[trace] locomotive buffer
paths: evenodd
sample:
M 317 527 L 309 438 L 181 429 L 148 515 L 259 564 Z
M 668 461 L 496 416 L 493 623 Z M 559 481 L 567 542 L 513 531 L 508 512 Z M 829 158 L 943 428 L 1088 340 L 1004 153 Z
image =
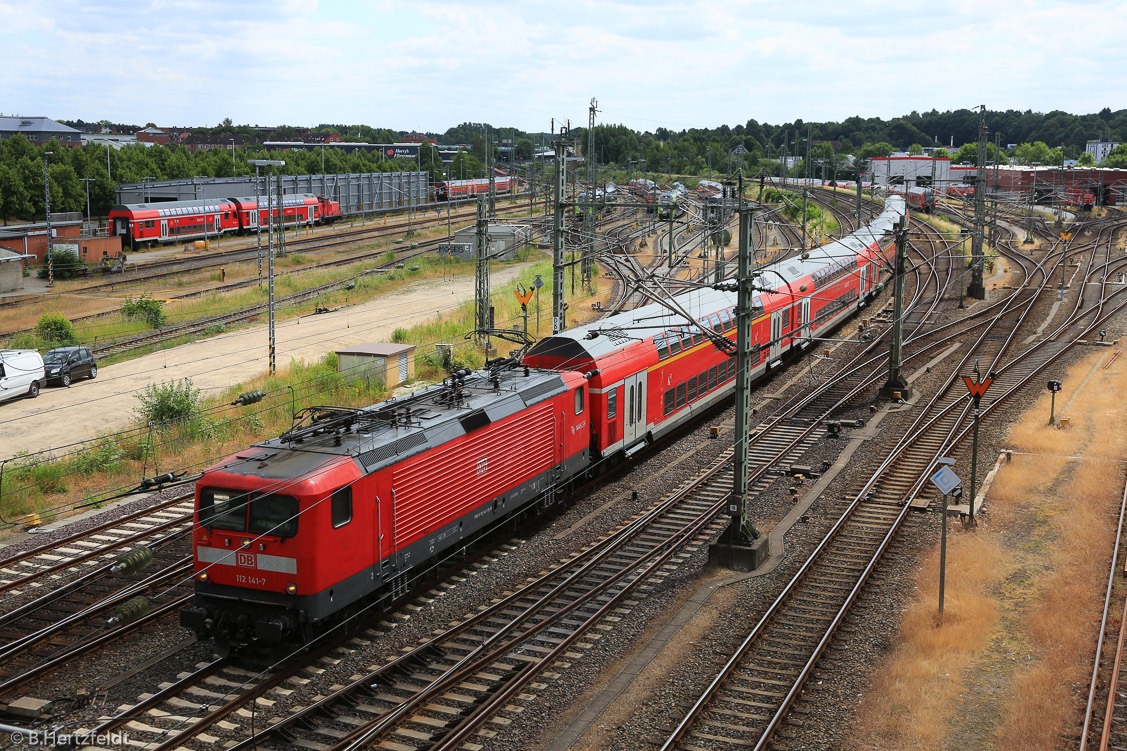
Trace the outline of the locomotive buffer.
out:
M 736 404 L 733 489 L 727 506 L 731 521 L 718 542 L 711 545 L 709 551 L 710 563 L 727 566 L 740 571 L 751 571 L 760 567 L 769 557 L 769 539 L 760 533 L 750 520 L 749 511 L 748 461 L 751 387 L 750 347 L 752 343 L 751 331 L 754 285 L 750 274 L 753 222 L 753 211 L 740 208 L 740 229 L 737 285 L 737 365 L 735 381 L 735 400 Z M 742 201 L 743 189 L 741 174 L 739 192 Z

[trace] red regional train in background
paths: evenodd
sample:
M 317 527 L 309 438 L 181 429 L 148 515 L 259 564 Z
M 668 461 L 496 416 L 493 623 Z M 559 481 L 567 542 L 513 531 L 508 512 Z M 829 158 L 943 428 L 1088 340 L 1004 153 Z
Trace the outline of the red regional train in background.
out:
M 435 184 L 434 190 L 435 200 L 442 201 L 470 197 L 487 194 L 490 188 L 490 182 L 488 178 L 440 181 Z M 493 179 L 495 193 L 508 193 L 513 192 L 518 183 L 518 178 L 511 176 L 498 176 Z
M 474 539 L 523 513 L 548 507 L 574 481 L 631 455 L 731 396 L 734 386 L 735 293 L 701 288 L 674 298 L 680 313 L 656 303 L 541 339 L 521 356 L 491 360 L 480 371 L 456 370 L 441 383 L 361 409 L 312 407 L 295 416 L 294 426 L 277 438 L 247 448 L 206 469 L 196 484 L 196 523 L 193 530 L 195 602 L 181 611 L 181 624 L 230 647 L 257 641 L 301 645 L 365 608 L 378 611 L 407 590 L 414 579 Z M 763 266 L 759 282 L 775 289 L 754 297 L 752 376 L 759 377 L 854 314 L 881 289 L 894 252 L 892 232 L 906 209 L 904 199 L 890 195 L 880 216 L 853 234 L 798 257 Z
M 893 185 L 888 189 L 891 194 L 903 196 L 910 208 L 918 209 L 929 213 L 934 209 L 936 200 L 935 191 L 929 188 L 918 187 L 916 186 L 906 188 L 902 185 Z
M 121 237 L 131 245 L 150 244 L 200 239 L 231 233 L 249 232 L 268 225 L 269 208 L 265 196 L 258 196 L 118 205 L 110 211 L 109 218 L 113 234 Z M 306 226 L 334 221 L 342 216 L 339 201 L 310 194 L 290 194 L 283 196 L 280 208 L 274 200 L 273 214 L 285 227 Z

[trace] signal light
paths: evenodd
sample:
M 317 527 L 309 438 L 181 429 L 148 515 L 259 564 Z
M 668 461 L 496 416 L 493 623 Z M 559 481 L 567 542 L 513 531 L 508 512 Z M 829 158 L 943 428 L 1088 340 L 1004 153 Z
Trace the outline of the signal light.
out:
M 198 574 L 197 579 L 201 582 L 207 582 L 209 579 L 209 575 L 207 571 L 203 571 Z
M 291 595 L 295 595 L 297 591 L 297 586 L 293 583 L 289 583 L 286 587 L 286 592 Z

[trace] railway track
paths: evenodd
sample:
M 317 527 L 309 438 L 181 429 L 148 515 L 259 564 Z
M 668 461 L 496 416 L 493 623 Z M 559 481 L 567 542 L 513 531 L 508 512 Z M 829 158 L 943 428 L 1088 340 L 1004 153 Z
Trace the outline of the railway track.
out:
M 1079 742 L 1079 751 L 1118 749 L 1127 746 L 1127 704 L 1124 700 L 1127 689 L 1127 597 L 1117 593 L 1117 581 L 1127 570 L 1127 563 L 1122 554 L 1125 540 L 1127 513 L 1127 484 L 1125 484 L 1120 503 L 1116 535 L 1101 618 L 1086 706 Z M 1122 612 L 1115 626 L 1115 605 L 1119 599 L 1123 601 Z M 1108 654 L 1104 654 L 1105 644 L 1108 648 Z
M 663 745 L 663 750 L 688 749 L 765 748 L 786 718 L 814 668 L 914 506 L 925 505 L 930 492 L 926 480 L 938 457 L 951 452 L 968 436 L 969 396 L 955 394 L 956 376 L 968 367 L 971 357 L 989 357 L 998 388 L 984 402 L 983 414 L 993 413 L 1092 328 L 1127 306 L 1127 300 L 1120 299 L 1112 312 L 1105 311 L 1105 301 L 1120 294 L 1105 295 L 1096 306 L 1076 311 L 1049 337 L 1002 365 L 1001 359 L 1014 342 L 1017 325 L 1005 320 L 1024 316 L 1031 301 L 1028 293 L 1018 292 L 992 326 L 1009 329 L 1005 336 L 991 342 L 989 328 L 967 352 L 934 397 L 919 411 L 912 425 L 882 465 L 853 493 L 837 522 L 773 603 Z M 1051 270 L 1040 270 L 1042 289 Z M 1093 263 L 1090 268 L 1099 273 L 1109 265 Z
M 191 526 L 193 511 L 193 494 L 189 491 L 152 506 L 90 528 L 54 539 L 38 548 L 0 559 L 0 594 L 5 595 L 4 614 L 17 604 L 17 595 L 26 595 L 37 590 L 63 586 L 70 577 L 77 575 L 89 576 L 113 567 L 119 554 L 141 547 L 146 547 L 165 537 L 181 533 Z

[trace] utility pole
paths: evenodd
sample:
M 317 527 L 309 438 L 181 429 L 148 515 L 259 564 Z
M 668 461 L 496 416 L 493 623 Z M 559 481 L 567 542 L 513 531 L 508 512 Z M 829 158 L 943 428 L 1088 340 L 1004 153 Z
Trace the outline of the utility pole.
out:
M 475 326 L 479 332 L 489 328 L 490 287 L 489 282 L 488 257 L 488 220 L 486 216 L 486 204 L 480 195 L 477 199 L 477 213 L 475 251 Z M 482 338 L 479 333 L 478 340 Z
M 896 234 L 896 275 L 895 280 L 893 334 L 891 344 L 889 364 L 889 377 L 881 392 L 882 396 L 893 398 L 899 393 L 899 398 L 906 400 L 911 396 L 911 388 L 901 372 L 902 364 L 902 346 L 904 294 L 907 254 L 907 216 L 903 215 L 900 220 Z
M 52 242 L 51 214 L 50 205 L 50 188 L 47 157 L 54 153 L 50 151 L 45 151 L 43 160 L 44 178 L 45 202 L 46 236 L 46 249 L 48 272 L 48 287 L 53 286 L 53 265 Z
M 738 570 L 752 571 L 763 564 L 769 556 L 769 540 L 758 531 L 749 518 L 749 438 L 751 411 L 751 348 L 753 344 L 751 326 L 753 317 L 754 285 L 751 274 L 753 241 L 754 211 L 743 206 L 743 179 L 741 170 L 739 181 L 740 206 L 739 211 L 740 230 L 738 259 L 736 316 L 737 324 L 735 393 L 736 411 L 735 420 L 733 489 L 728 501 L 729 526 L 718 542 L 709 547 L 709 560 L 715 564 L 725 564 Z
M 566 327 L 564 292 L 564 222 L 565 174 L 564 170 L 566 149 L 565 137 L 570 130 L 561 125 L 560 131 L 554 142 L 555 158 L 555 167 L 553 243 L 553 289 L 552 334 L 562 332 Z
M 802 191 L 803 195 L 802 237 L 802 252 L 805 253 L 807 249 L 807 223 L 808 201 L 808 187 L 804 186 Z
M 257 222 L 256 232 L 257 256 L 257 267 L 259 288 L 261 288 L 263 272 L 261 237 L 261 233 L 262 217 L 260 196 L 259 164 L 255 163 L 255 193 L 256 201 L 255 206 Z
M 966 293 L 971 298 L 981 300 L 985 298 L 985 291 L 983 280 L 984 255 L 983 250 L 984 232 L 986 220 L 985 211 L 985 195 L 986 189 L 985 160 L 987 145 L 987 129 L 985 121 L 985 105 L 981 106 L 976 175 L 975 184 L 975 209 L 972 245 L 972 269 L 971 280 Z
M 856 187 L 856 227 L 859 229 L 862 225 L 862 183 L 863 175 L 862 171 L 863 161 L 858 157 L 858 175 Z
M 275 304 L 274 269 L 274 239 L 273 204 L 271 198 L 271 187 L 268 175 L 266 182 L 267 193 L 268 233 L 268 336 L 269 358 L 269 371 L 272 375 L 276 373 Z M 255 166 L 284 166 L 285 162 L 281 160 L 250 160 Z M 281 183 L 279 176 L 278 186 L 280 194 Z M 261 225 L 261 215 L 259 221 Z
M 589 113 L 588 140 L 586 157 L 587 167 L 587 179 L 586 204 L 584 216 L 584 226 L 585 240 L 583 256 L 581 264 L 581 281 L 584 288 L 588 291 L 592 291 L 595 244 L 596 221 L 594 196 L 596 176 L 596 170 L 594 160 L 594 138 L 595 116 L 597 112 L 597 100 L 593 97 L 590 102 Z

